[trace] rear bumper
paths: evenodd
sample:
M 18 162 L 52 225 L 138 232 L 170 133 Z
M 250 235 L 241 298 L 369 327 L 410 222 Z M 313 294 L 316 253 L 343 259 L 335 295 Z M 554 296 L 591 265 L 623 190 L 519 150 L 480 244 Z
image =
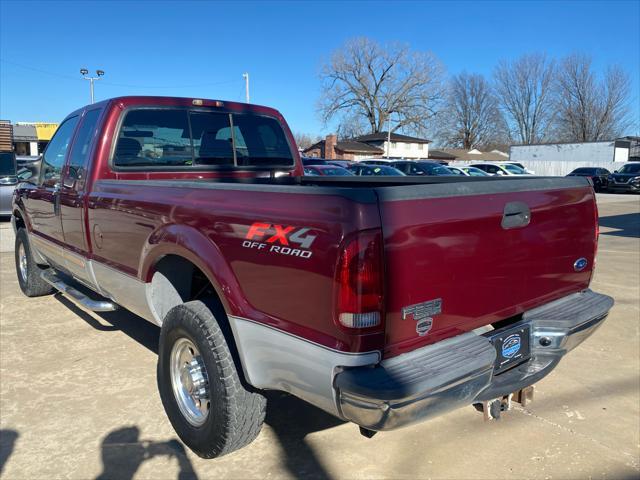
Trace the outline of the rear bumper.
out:
M 495 349 L 488 338 L 470 332 L 382 362 L 374 367 L 359 367 L 347 369 L 336 375 L 334 382 L 339 410 L 343 417 L 363 427 L 374 430 L 390 430 L 422 421 L 462 406 L 503 396 L 535 383 L 552 371 L 563 356 L 590 336 L 603 322 L 613 304 L 613 298 L 587 290 L 553 302 L 525 313 L 521 322 L 530 326 L 531 358 L 523 364 L 494 376 Z

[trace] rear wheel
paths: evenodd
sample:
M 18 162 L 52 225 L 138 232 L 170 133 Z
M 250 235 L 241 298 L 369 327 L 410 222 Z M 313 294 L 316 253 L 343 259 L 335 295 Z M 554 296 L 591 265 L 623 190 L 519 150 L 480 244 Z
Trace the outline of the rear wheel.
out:
M 214 458 L 233 452 L 252 442 L 260 432 L 265 413 L 266 401 L 261 394 L 251 391 L 243 385 L 224 335 L 214 315 L 208 306 L 200 301 L 192 301 L 175 307 L 168 312 L 163 322 L 160 340 L 157 378 L 160 394 L 167 416 L 182 441 L 197 454 L 204 458 Z M 219 317 L 225 313 L 216 311 Z
M 49 294 L 53 292 L 53 288 L 40 277 L 42 270 L 34 260 L 28 240 L 27 232 L 23 227 L 17 230 L 15 245 L 15 255 L 16 271 L 20 288 L 25 295 L 29 297 L 35 297 Z

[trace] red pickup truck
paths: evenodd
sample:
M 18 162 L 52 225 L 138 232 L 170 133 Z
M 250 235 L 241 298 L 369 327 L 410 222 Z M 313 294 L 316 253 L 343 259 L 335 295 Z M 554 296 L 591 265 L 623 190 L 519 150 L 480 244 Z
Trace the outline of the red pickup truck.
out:
M 120 97 L 73 111 L 62 123 L 43 154 L 40 177 L 18 187 L 13 198 L 16 270 L 21 289 L 29 297 L 58 291 L 87 309 L 104 312 L 121 306 L 161 327 L 157 376 L 159 390 L 168 418 L 183 441 L 200 456 L 212 458 L 241 448 L 256 438 L 265 417 L 265 390 L 286 391 L 342 419 L 357 423 L 365 436 L 415 423 L 464 405 L 486 405 L 536 383 L 555 367 L 562 356 L 588 337 L 605 320 L 614 300 L 589 290 L 598 239 L 596 202 L 592 185 L 582 177 L 304 177 L 295 142 L 281 114 L 270 108 L 212 100 L 154 97 Z

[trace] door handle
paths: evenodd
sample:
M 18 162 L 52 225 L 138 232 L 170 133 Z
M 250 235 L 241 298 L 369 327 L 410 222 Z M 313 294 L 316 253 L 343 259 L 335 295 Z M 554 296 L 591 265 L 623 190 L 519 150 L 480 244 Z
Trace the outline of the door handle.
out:
M 61 215 L 60 214 L 60 184 L 56 183 L 53 188 L 52 194 L 53 196 L 54 215 L 57 216 Z
M 515 201 L 517 202 L 510 202 L 505 205 L 502 218 L 501 225 L 503 229 L 509 229 L 525 227 L 530 223 L 531 217 L 531 212 L 528 206 L 523 202 Z

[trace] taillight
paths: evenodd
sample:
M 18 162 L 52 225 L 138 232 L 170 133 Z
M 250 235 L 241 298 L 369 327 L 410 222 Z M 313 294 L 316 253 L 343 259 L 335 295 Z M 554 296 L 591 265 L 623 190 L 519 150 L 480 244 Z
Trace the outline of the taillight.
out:
M 596 200 L 594 197 L 594 201 L 595 231 L 594 245 L 593 262 L 593 268 L 595 268 L 597 251 L 599 238 L 599 214 Z
M 357 330 L 364 329 L 373 329 L 382 325 L 383 315 L 383 273 L 382 250 L 382 236 L 380 230 L 369 230 L 361 232 L 346 240 L 339 258 L 336 274 L 335 293 L 335 318 L 339 326 Z

